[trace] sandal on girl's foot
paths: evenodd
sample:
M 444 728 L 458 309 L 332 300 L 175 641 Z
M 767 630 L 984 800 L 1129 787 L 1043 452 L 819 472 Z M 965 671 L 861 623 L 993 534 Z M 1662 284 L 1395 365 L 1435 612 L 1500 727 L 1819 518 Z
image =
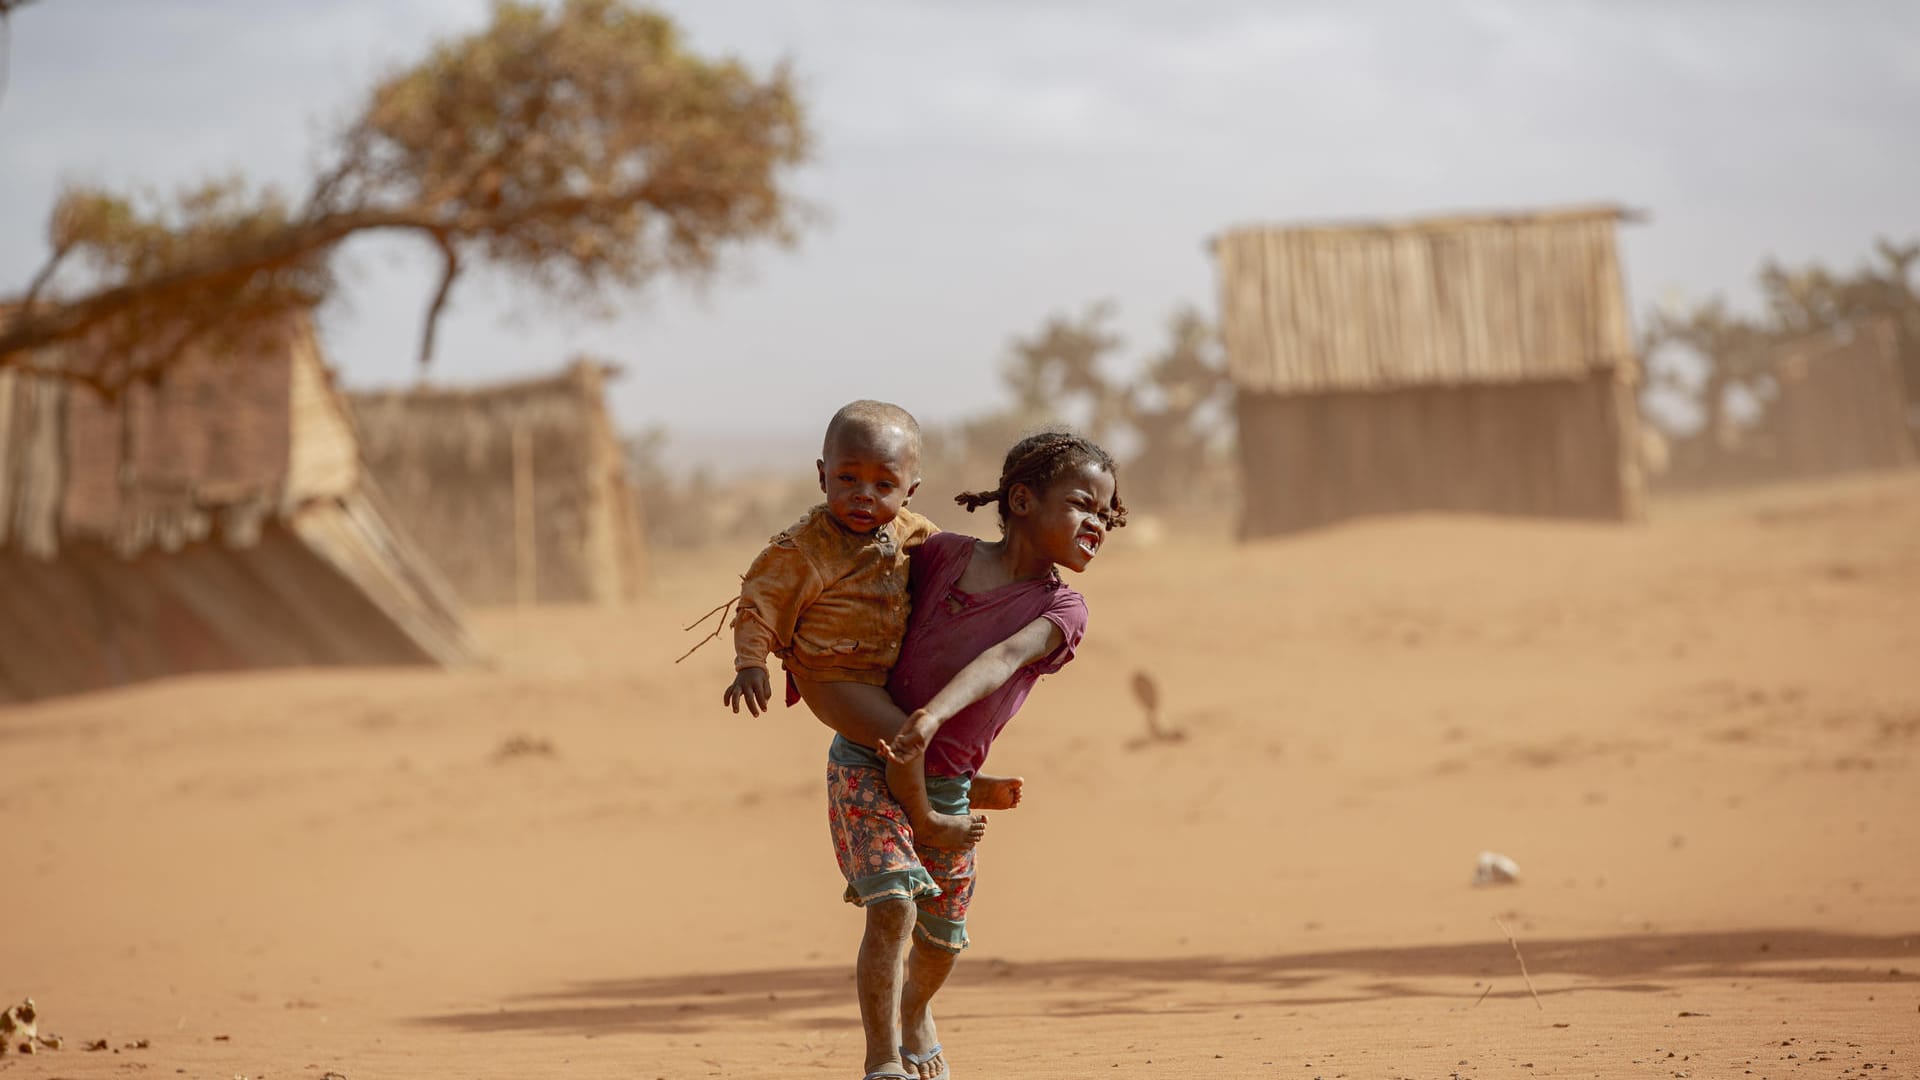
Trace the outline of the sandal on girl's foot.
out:
M 917 1067 L 942 1055 L 943 1047 L 937 1043 L 923 1053 L 915 1054 L 902 1047 L 901 1054 L 903 1061 L 910 1066 Z M 950 1070 L 943 1060 L 941 1070 L 933 1076 L 923 1080 L 949 1080 Z
M 890 1067 L 882 1067 L 866 1074 L 862 1080 L 919 1080 L 917 1074 L 909 1074 Z

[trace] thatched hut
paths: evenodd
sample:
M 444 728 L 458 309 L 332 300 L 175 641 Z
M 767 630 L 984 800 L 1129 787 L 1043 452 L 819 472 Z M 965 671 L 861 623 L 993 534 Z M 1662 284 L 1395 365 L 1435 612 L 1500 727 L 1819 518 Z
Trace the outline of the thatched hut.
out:
M 1726 416 L 1718 430 L 1704 431 L 1680 443 L 1673 467 L 1661 481 L 1676 488 L 1811 478 L 1861 470 L 1900 468 L 1914 464 L 1915 455 L 1905 415 L 1907 401 L 1894 326 L 1885 319 L 1817 332 L 1773 347 L 1764 359 L 1761 378 L 1755 384 L 1757 412 L 1745 417 Z
M 554 376 L 473 388 L 427 388 L 349 395 L 366 462 L 394 503 L 402 526 L 431 551 L 461 597 L 473 604 L 623 602 L 634 599 L 644 579 L 645 559 L 638 501 L 625 473 L 624 455 L 605 405 L 604 381 L 616 370 L 581 360 Z
M 325 664 L 453 664 L 476 657 L 451 590 L 407 539 L 390 526 L 378 494 L 364 481 L 345 407 L 333 390 L 309 321 L 298 317 L 253 335 L 230 354 L 188 353 L 158 384 L 136 383 L 115 401 L 47 374 L 23 369 L 0 370 L 0 701 L 31 699 L 184 672 Z M 39 358 L 40 367 L 81 360 L 79 347 Z
M 1906 396 L 1893 324 L 1883 320 L 1857 327 L 1844 327 L 1783 345 L 1775 350 L 1771 369 L 1776 393 L 1766 407 L 1763 424 L 1769 447 L 1781 473 L 1795 477 L 1810 477 L 1858 470 L 1896 468 L 1914 464 L 1915 454 L 1905 415 Z
M 1245 496 L 1243 536 L 1281 533 L 1362 514 L 1430 510 L 1492 512 L 1621 520 L 1638 516 L 1642 485 L 1637 458 L 1636 363 L 1613 234 L 1622 210 L 1606 207 L 1376 224 L 1238 229 L 1216 238 L 1223 334 L 1235 388 Z

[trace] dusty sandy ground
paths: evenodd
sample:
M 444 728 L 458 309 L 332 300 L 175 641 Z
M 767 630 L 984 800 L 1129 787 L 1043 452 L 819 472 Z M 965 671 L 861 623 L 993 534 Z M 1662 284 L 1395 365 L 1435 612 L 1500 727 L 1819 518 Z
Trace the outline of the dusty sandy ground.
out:
M 1433 518 L 1360 523 L 1274 543 L 1118 540 L 1082 580 L 1095 616 L 1081 660 L 1043 685 L 995 752 L 994 766 L 1029 777 L 1029 805 L 996 818 L 984 848 L 971 951 L 941 1004 L 956 1077 L 1918 1076 L 1920 1062 L 1920 474 L 1669 504 L 1638 529 Z M 860 1054 L 849 972 L 861 919 L 839 900 L 819 789 L 826 732 L 799 710 L 753 721 L 718 708 L 729 657 L 713 646 L 678 667 L 683 623 L 728 593 L 746 550 L 669 562 L 644 608 L 480 617 L 500 665 L 486 672 L 346 671 L 187 679 L 1 712 L 1 997 L 33 995 L 67 1049 L 0 1062 L 4 1080 L 58 1077 L 857 1077 Z M 1150 744 L 1127 684 L 1136 668 L 1153 672 L 1183 741 Z M 1489 847 L 1519 860 L 1522 884 L 1470 888 L 1474 856 Z M 1497 918 L 1513 928 L 1539 998 L 1535 1004 Z

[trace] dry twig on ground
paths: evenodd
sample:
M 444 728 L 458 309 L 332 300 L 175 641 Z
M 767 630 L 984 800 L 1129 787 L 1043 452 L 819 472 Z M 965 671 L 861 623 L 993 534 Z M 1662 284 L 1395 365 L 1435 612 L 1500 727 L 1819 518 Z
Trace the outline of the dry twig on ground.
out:
M 1530 978 L 1525 963 L 1513 932 L 1503 920 L 1496 917 L 1493 921 L 1499 926 L 1506 935 L 1520 968 L 1523 978 L 1537 1008 L 1544 1012 L 1544 1007 Z

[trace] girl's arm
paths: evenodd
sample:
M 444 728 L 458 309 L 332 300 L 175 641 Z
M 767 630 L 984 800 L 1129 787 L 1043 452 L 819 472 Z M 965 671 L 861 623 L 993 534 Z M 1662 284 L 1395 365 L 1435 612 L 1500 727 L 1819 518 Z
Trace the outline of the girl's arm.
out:
M 895 738 L 879 740 L 879 753 L 895 764 L 905 764 L 920 756 L 945 721 L 1006 683 L 1017 671 L 1054 653 L 1065 643 L 1064 634 L 1053 620 L 1040 616 L 996 645 L 989 647 L 954 676 L 923 708 L 913 714 Z

